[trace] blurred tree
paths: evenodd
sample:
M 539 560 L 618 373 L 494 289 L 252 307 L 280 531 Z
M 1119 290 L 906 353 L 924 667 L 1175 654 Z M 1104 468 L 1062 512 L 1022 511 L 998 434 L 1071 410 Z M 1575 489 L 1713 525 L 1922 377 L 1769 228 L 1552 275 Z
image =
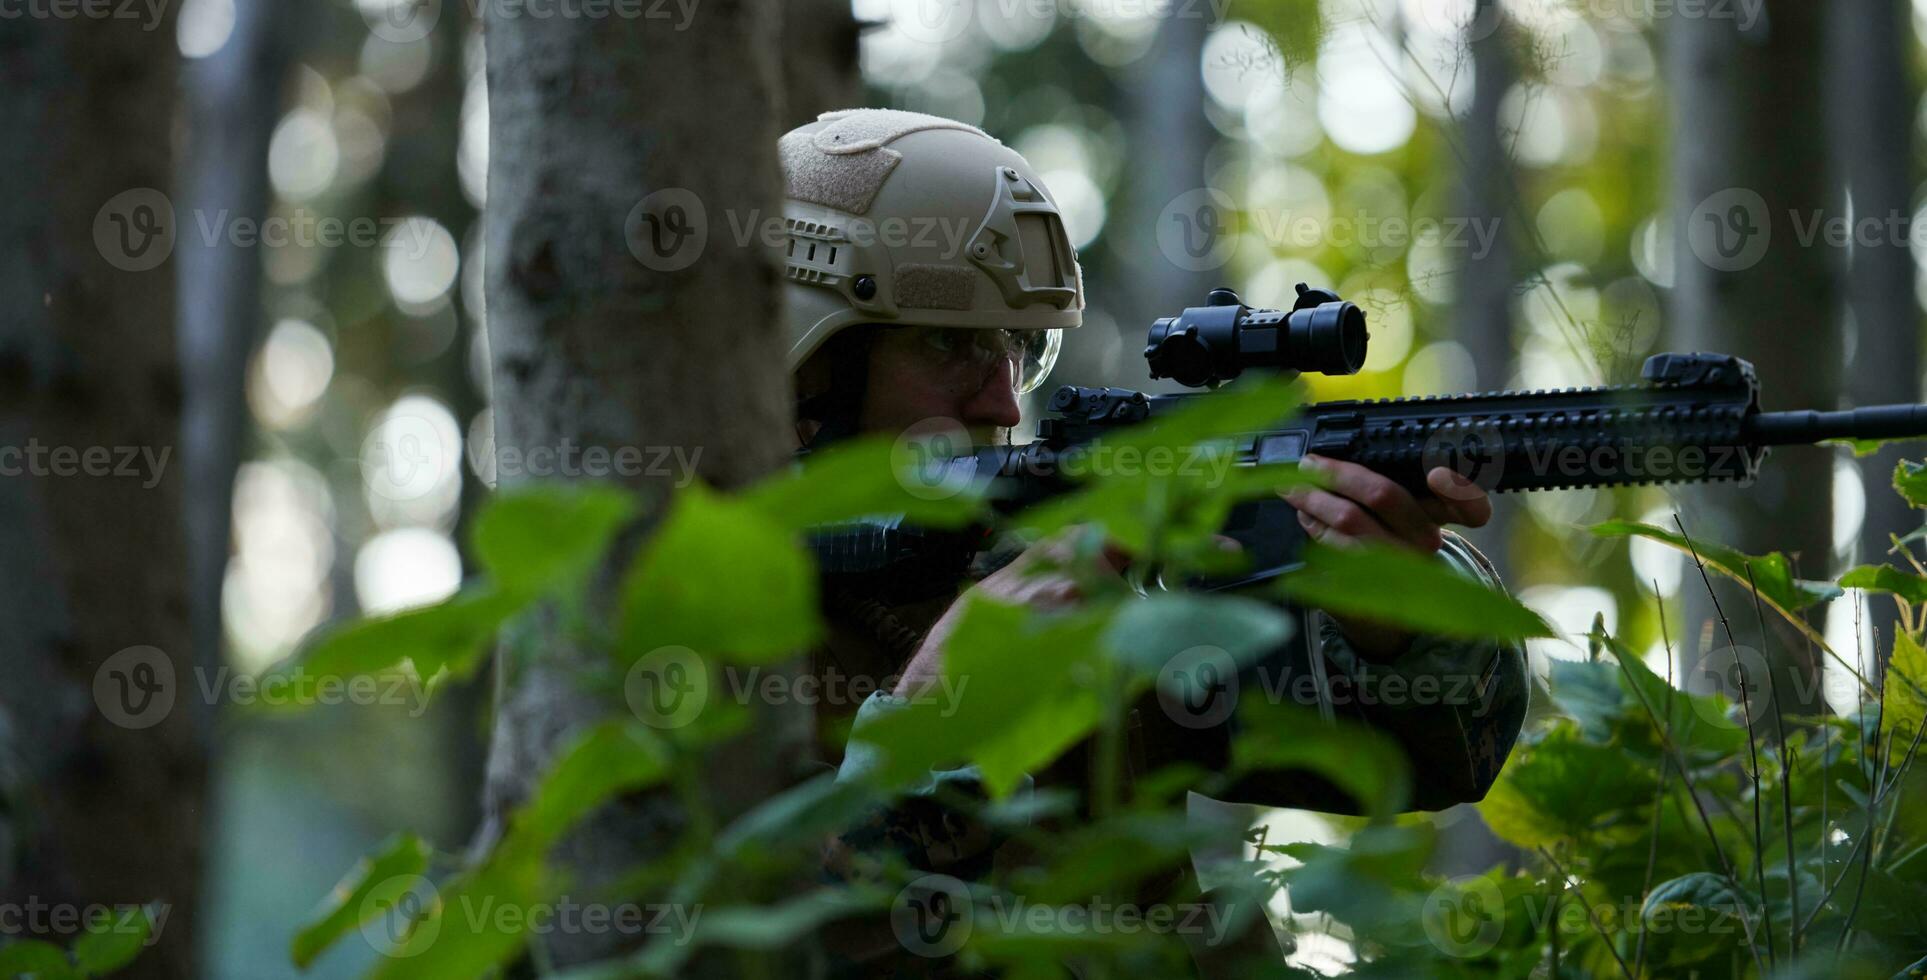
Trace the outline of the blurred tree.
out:
M 779 128 L 784 131 L 813 120 L 821 112 L 859 106 L 863 90 L 859 59 L 859 36 L 862 25 L 855 20 L 850 0 L 790 0 L 782 5 L 781 88 L 784 109 L 779 119 Z
M 213 670 L 223 664 L 221 589 L 229 561 L 234 479 L 243 454 L 249 420 L 245 396 L 247 362 L 262 319 L 261 252 L 223 235 L 210 239 L 191 234 L 179 242 L 179 314 L 181 362 L 185 387 L 182 442 L 194 663 Z M 181 199 L 189 213 L 257 223 L 267 216 L 270 193 L 266 163 L 269 143 L 280 114 L 291 49 L 287 15 L 295 9 L 269 0 L 236 0 L 233 29 L 220 49 L 187 65 L 183 72 L 187 132 Z
M 139 958 L 130 976 L 194 978 L 205 815 L 207 708 L 195 695 L 179 459 L 182 394 L 170 256 L 178 227 L 171 202 L 174 109 L 179 72 L 173 7 L 162 6 L 157 19 L 11 16 L 0 20 L 0 124 L 8 134 L 0 158 L 11 188 L 0 207 L 0 426 L 0 446 L 11 451 L 0 485 L 0 624 L 0 839 L 0 900 L 22 909 L 26 903 L 165 903 L 168 912 L 156 946 Z M 125 475 L 110 475 L 132 452 L 135 462 Z
M 1914 209 L 1913 130 L 1919 89 L 1910 71 L 1915 49 L 1911 5 L 1903 0 L 1837 0 L 1828 6 L 1828 102 L 1834 175 L 1846 184 L 1857 223 L 1872 221 L 1880 233 L 1854 241 L 1847 276 L 1847 304 L 1854 326 L 1854 355 L 1845 390 L 1852 402 L 1861 405 L 1919 401 L 1921 391 L 1919 300 L 1914 289 L 1917 272 L 1910 245 Z M 1919 518 L 1899 495 L 1885 492 L 1904 447 L 1897 445 L 1859 461 L 1867 508 L 1859 537 L 1858 563 L 1885 564 L 1891 535 L 1919 526 Z M 1898 622 L 1895 608 L 1882 597 L 1868 602 L 1871 624 L 1885 641 L 1894 637 Z
M 1112 240 L 1129 264 L 1127 304 L 1120 307 L 1113 298 L 1109 305 L 1123 314 L 1120 325 L 1129 341 L 1123 349 L 1134 352 L 1150 319 L 1203 303 L 1213 287 L 1231 286 L 1228 269 L 1191 270 L 1181 266 L 1158 249 L 1159 222 L 1193 220 L 1215 228 L 1206 214 L 1166 215 L 1164 210 L 1182 196 L 1206 185 L 1206 160 L 1219 139 L 1207 118 L 1201 60 L 1210 24 L 1204 16 L 1168 16 L 1161 19 L 1149 52 L 1141 60 L 1142 68 L 1121 79 L 1127 145 L 1132 148 L 1131 178 L 1123 188 L 1130 220 Z M 1228 228 L 1233 216 L 1221 214 L 1215 218 Z M 1137 372 L 1139 364 L 1127 362 L 1126 369 Z
M 487 296 L 498 453 L 577 447 L 674 447 L 712 485 L 736 487 L 784 462 L 791 448 L 777 249 L 763 241 L 762 222 L 779 220 L 776 5 L 768 0 L 705 6 L 685 31 L 658 21 L 495 17 L 487 24 L 491 163 L 486 216 Z M 500 832 L 505 815 L 527 796 L 562 739 L 599 718 L 606 702 L 578 688 L 579 668 L 604 656 L 554 626 L 502 657 L 483 844 Z M 756 705 L 750 732 L 711 750 L 705 805 L 721 821 L 776 793 L 793 779 L 810 724 L 803 705 Z M 562 845 L 558 854 L 583 889 L 596 890 L 671 847 L 688 819 L 669 795 L 653 794 L 609 807 Z M 630 937 L 558 933 L 545 939 L 554 963 L 577 963 L 613 954 Z M 623 480 L 659 506 L 676 476 L 651 469 Z
M 1501 390 L 1513 374 L 1514 343 L 1512 319 L 1517 273 L 1512 235 L 1530 233 L 1530 223 L 1516 185 L 1517 175 L 1501 123 L 1501 103 L 1519 74 L 1509 45 L 1516 44 L 1498 0 L 1480 0 L 1467 32 L 1474 91 L 1469 112 L 1459 127 L 1462 218 L 1474 223 L 1494 222 L 1500 230 L 1488 250 L 1469 256 L 1457 275 L 1456 336 L 1472 357 L 1478 390 Z M 1471 538 L 1494 563 L 1503 577 L 1511 571 L 1510 541 L 1517 507 L 1499 506 L 1487 527 L 1469 532 Z
M 1838 196 L 1828 178 L 1821 45 L 1827 10 L 1806 0 L 1766 0 L 1763 15 L 1742 29 L 1733 19 L 1678 14 L 1667 19 L 1664 39 L 1674 115 L 1672 194 L 1676 275 L 1668 322 L 1676 326 L 1677 349 L 1732 352 L 1755 363 L 1768 408 L 1833 408 L 1840 395 L 1839 255 L 1813 234 L 1816 220 L 1839 217 Z M 1691 487 L 1678 493 L 1687 534 L 1754 553 L 1785 551 L 1805 578 L 1826 578 L 1832 567 L 1833 453 L 1826 449 L 1782 449 L 1750 489 Z M 1775 705 L 1789 714 L 1824 712 L 1817 651 L 1776 622 L 1762 655 L 1775 666 Z M 1709 596 L 1691 571 L 1682 585 L 1681 677 L 1696 691 L 1715 681 L 1699 667 L 1703 652 L 1728 646 Z M 1716 595 L 1742 648 L 1760 643 L 1750 596 L 1743 588 L 1715 580 Z M 1727 677 L 1732 657 L 1707 665 Z

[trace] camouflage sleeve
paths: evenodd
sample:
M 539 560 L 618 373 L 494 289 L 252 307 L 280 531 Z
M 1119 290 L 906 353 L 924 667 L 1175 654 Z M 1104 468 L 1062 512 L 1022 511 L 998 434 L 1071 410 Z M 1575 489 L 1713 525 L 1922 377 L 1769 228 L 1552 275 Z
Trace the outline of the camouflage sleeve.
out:
M 903 792 L 893 804 L 874 808 L 838 838 L 830 868 L 833 873 L 860 855 L 892 852 L 916 868 L 947 873 L 962 878 L 980 877 L 988 872 L 991 859 L 1005 835 L 942 801 L 962 797 L 979 800 L 988 799 L 980 772 L 973 765 L 953 769 L 933 770 Z M 854 737 L 846 744 L 844 757 L 836 778 L 840 782 L 863 780 L 882 763 L 882 748 Z M 881 716 L 906 708 L 908 700 L 880 692 L 871 695 L 860 707 L 851 730 L 858 731 Z M 1034 791 L 1034 780 L 1027 774 L 1015 792 L 1022 797 Z
M 1324 658 L 1330 667 L 1329 690 L 1334 707 L 1391 734 L 1405 748 L 1413 764 L 1416 782 L 1414 804 L 1417 809 L 1433 810 L 1482 799 L 1497 776 L 1523 723 L 1530 693 L 1524 644 L 1420 635 L 1406 652 L 1389 663 L 1372 663 L 1355 652 L 1333 619 L 1315 612 Z M 1501 592 L 1507 591 L 1489 561 L 1462 537 L 1447 531 L 1440 557 L 1462 573 Z

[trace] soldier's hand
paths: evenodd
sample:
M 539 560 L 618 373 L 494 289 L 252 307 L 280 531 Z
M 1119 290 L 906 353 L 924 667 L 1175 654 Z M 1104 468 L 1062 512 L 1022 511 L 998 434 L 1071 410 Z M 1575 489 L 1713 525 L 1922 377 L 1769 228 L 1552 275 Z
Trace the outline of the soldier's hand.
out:
M 1029 547 L 1011 562 L 973 585 L 937 619 L 907 666 L 894 694 L 908 697 L 941 678 L 943 646 L 959 621 L 966 599 L 974 595 L 1042 610 L 1061 609 L 1082 600 L 1085 589 L 1070 567 L 1075 557 L 1077 537 L 1085 531 L 1082 527 L 1070 527 Z M 1096 574 L 1117 577 L 1128 563 L 1128 555 L 1106 541 L 1096 560 Z
M 1280 493 L 1298 511 L 1299 523 L 1312 538 L 1326 544 L 1343 547 L 1367 540 L 1395 543 L 1429 552 L 1438 550 L 1444 544 L 1440 528 L 1447 523 L 1477 528 L 1490 521 L 1492 506 L 1486 491 L 1443 466 L 1432 469 L 1426 477 L 1433 494 L 1417 497 L 1390 479 L 1358 464 L 1307 455 L 1299 466 L 1327 476 L 1328 488 L 1299 487 Z
M 1493 510 L 1486 491 L 1446 467 L 1433 468 L 1426 476 L 1433 493 L 1420 499 L 1387 477 L 1354 463 L 1307 455 L 1299 466 L 1327 476 L 1326 489 L 1302 487 L 1280 493 L 1297 510 L 1299 523 L 1314 540 L 1337 547 L 1349 547 L 1368 540 L 1388 542 L 1433 553 L 1443 546 L 1442 525 L 1450 523 L 1478 528 L 1489 521 Z M 1405 630 L 1367 619 L 1330 614 L 1355 649 L 1370 660 L 1394 659 L 1410 647 L 1412 635 Z

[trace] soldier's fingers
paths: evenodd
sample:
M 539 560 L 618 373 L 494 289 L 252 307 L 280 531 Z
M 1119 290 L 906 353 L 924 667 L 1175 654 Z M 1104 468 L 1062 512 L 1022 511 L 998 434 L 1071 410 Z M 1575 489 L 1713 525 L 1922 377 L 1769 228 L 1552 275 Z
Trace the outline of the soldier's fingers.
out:
M 1294 505 L 1302 515 L 1306 515 L 1340 535 L 1353 539 L 1373 538 L 1389 541 L 1404 541 L 1403 536 L 1395 534 L 1356 501 L 1324 491 L 1310 490 L 1295 495 Z
M 1416 497 L 1391 479 L 1357 464 L 1309 455 L 1301 464 L 1327 476 L 1326 491 L 1357 503 L 1399 538 L 1418 546 L 1437 547 L 1438 525 L 1420 505 Z M 1354 533 L 1331 518 L 1314 514 L 1343 533 Z
M 1492 515 L 1491 500 L 1485 489 L 1466 479 L 1450 468 L 1441 466 L 1427 472 L 1427 484 L 1434 492 L 1435 498 L 1450 515 L 1443 523 L 1449 522 L 1471 527 L 1480 527 L 1488 523 Z
M 1337 531 L 1301 509 L 1298 513 L 1298 519 L 1301 526 L 1312 539 L 1329 546 L 1344 548 L 1355 547 L 1358 543 L 1357 539 Z

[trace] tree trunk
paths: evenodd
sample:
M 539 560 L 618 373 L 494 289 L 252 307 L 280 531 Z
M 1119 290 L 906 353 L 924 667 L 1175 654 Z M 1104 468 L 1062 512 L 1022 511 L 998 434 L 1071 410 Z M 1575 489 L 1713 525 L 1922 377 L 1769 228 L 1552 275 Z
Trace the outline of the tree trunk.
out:
M 1826 9 L 1807 0 L 1767 0 L 1764 15 L 1743 32 L 1730 20 L 1678 16 L 1666 21 L 1668 84 L 1675 112 L 1672 178 L 1676 273 L 1671 315 L 1677 349 L 1729 352 L 1755 363 L 1768 410 L 1836 407 L 1842 370 L 1838 308 L 1839 255 L 1819 240 L 1802 241 L 1816 216 L 1839 217 L 1838 197 L 1828 179 L 1820 44 Z M 1678 492 L 1686 531 L 1695 537 L 1730 544 L 1748 552 L 1786 551 L 1803 578 L 1822 578 L 1832 573 L 1833 450 L 1795 447 L 1774 452 L 1754 486 L 1711 485 Z M 1730 654 L 1701 664 L 1703 650 L 1719 651 L 1728 645 L 1706 591 L 1690 571 L 1683 583 L 1682 676 L 1695 688 L 1719 686 L 1733 694 Z M 1774 701 L 1787 714 L 1823 712 L 1817 654 L 1789 630 L 1774 627 L 1760 654 L 1774 669 Z M 1762 646 L 1749 593 L 1716 580 L 1716 593 L 1742 649 Z
M 782 132 L 812 121 L 822 112 L 859 107 L 864 93 L 859 65 L 859 25 L 848 0 L 790 0 L 782 6 L 782 40 L 780 48 L 782 80 L 783 110 L 777 118 Z
M 1496 0 L 1479 0 L 1468 49 L 1474 83 L 1473 105 L 1461 126 L 1461 216 L 1472 222 L 1495 222 L 1501 233 L 1494 236 L 1490 250 L 1468 256 L 1458 275 L 1456 302 L 1456 336 L 1470 354 L 1476 374 L 1475 391 L 1504 389 L 1514 365 L 1513 300 L 1518 279 L 1511 237 L 1504 230 L 1530 218 L 1517 204 L 1517 175 L 1500 122 L 1500 103 L 1517 76 L 1508 44 L 1515 43 Z M 1490 524 L 1467 534 L 1504 577 L 1511 570 L 1510 549 L 1512 526 L 1518 515 L 1518 504 L 1508 501 L 1495 508 Z
M 212 669 L 221 665 L 223 642 L 221 590 L 230 554 L 234 479 L 243 454 L 249 416 L 245 396 L 247 363 L 261 324 L 261 251 L 221 237 L 204 241 L 195 221 L 179 243 L 179 343 L 185 385 L 182 443 L 194 663 Z M 184 213 L 259 223 L 266 215 L 269 193 L 266 165 L 268 145 L 278 118 L 289 56 L 282 5 L 270 0 L 238 0 L 233 30 L 223 48 L 186 66 L 183 75 L 188 133 L 182 185 Z
M 791 447 L 778 251 L 764 242 L 759 223 L 779 217 L 776 7 L 770 0 L 741 0 L 707 7 L 683 32 L 655 19 L 597 21 L 487 16 L 492 161 L 486 215 L 487 290 L 497 448 L 527 453 L 537 446 L 678 447 L 708 483 L 737 487 L 783 463 Z M 573 667 L 600 652 L 575 648 L 559 630 L 540 636 L 535 661 L 516 674 L 503 657 L 483 842 L 528 793 L 565 735 L 616 710 L 577 686 Z M 749 737 L 717 749 L 705 767 L 710 804 L 724 821 L 789 784 L 796 771 L 811 719 L 797 705 L 760 705 Z M 586 892 L 665 851 L 683 824 L 674 801 L 654 794 L 606 809 L 562 846 L 559 856 Z M 558 965 L 613 955 L 625 937 L 611 934 L 549 936 L 548 953 Z M 674 476 L 625 477 L 659 511 Z
M 1845 392 L 1856 405 L 1919 401 L 1921 393 L 1919 308 L 1914 288 L 1917 267 L 1909 245 L 1913 214 L 1912 130 L 1918 91 L 1910 70 L 1915 41 L 1909 5 L 1901 0 L 1836 0 L 1828 6 L 1829 106 L 1835 174 L 1848 187 L 1856 220 L 1876 219 L 1884 234 L 1855 242 L 1849 269 L 1847 305 L 1855 327 L 1855 353 Z M 1858 540 L 1857 563 L 1889 564 L 1890 537 L 1920 526 L 1920 518 L 1891 487 L 1895 465 L 1907 453 L 1897 445 L 1859 462 L 1866 493 L 1866 515 Z M 1899 619 L 1891 603 L 1881 596 L 1868 602 L 1868 614 L 1884 645 L 1875 654 L 1884 660 Z
M 174 451 L 183 414 L 174 325 L 173 209 L 167 198 L 178 73 L 172 9 L 154 25 L 138 19 L 0 19 L 0 168 L 11 180 L 0 214 L 0 454 L 0 657 L 0 824 L 9 849 L 0 862 L 0 900 L 9 903 L 164 903 L 167 912 L 157 945 L 143 953 L 126 975 L 193 978 L 204 822 L 205 716 L 193 678 L 179 460 Z

